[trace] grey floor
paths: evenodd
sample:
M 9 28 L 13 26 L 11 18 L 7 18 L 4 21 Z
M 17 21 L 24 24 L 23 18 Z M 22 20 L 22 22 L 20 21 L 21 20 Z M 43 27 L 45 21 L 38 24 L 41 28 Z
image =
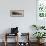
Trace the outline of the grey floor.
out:
M 6 46 L 16 46 L 15 43 L 8 43 L 8 45 Z M 30 43 L 31 45 L 29 46 L 37 46 L 37 43 Z M 3 41 L 2 44 L 0 41 L 0 46 L 4 46 L 4 45 Z M 46 44 L 45 42 L 44 45 L 41 46 L 46 46 Z

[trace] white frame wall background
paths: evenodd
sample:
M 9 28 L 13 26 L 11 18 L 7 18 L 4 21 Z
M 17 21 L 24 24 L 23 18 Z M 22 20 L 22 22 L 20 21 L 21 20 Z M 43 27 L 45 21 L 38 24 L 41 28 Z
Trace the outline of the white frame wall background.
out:
M 46 25 L 46 0 L 37 0 L 36 8 L 37 10 L 36 20 L 36 24 L 39 25 Z

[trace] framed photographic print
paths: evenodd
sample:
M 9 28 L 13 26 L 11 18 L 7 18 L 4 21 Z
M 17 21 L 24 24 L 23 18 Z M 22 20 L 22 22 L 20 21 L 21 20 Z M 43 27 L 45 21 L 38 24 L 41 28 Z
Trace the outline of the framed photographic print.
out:
M 46 0 L 37 0 L 37 16 L 38 14 L 39 18 L 43 18 L 41 17 L 45 18 L 46 16 Z
M 10 16 L 13 17 L 23 17 L 24 15 L 24 10 L 10 10 Z

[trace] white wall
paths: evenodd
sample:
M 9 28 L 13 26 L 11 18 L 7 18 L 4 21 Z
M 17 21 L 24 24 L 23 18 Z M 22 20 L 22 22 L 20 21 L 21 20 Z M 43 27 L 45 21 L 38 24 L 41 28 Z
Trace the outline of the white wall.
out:
M 36 24 L 36 0 L 0 0 L 0 34 L 4 33 L 5 31 L 6 33 L 6 29 L 13 27 L 17 27 L 15 26 L 19 27 L 19 32 L 30 32 L 31 36 L 32 35 L 32 31 L 30 26 L 33 24 Z M 24 17 L 10 17 L 10 10 L 15 10 L 18 9 L 16 10 L 20 9 L 24 10 Z M 8 32 L 8 31 L 7 30 L 7 32 Z

